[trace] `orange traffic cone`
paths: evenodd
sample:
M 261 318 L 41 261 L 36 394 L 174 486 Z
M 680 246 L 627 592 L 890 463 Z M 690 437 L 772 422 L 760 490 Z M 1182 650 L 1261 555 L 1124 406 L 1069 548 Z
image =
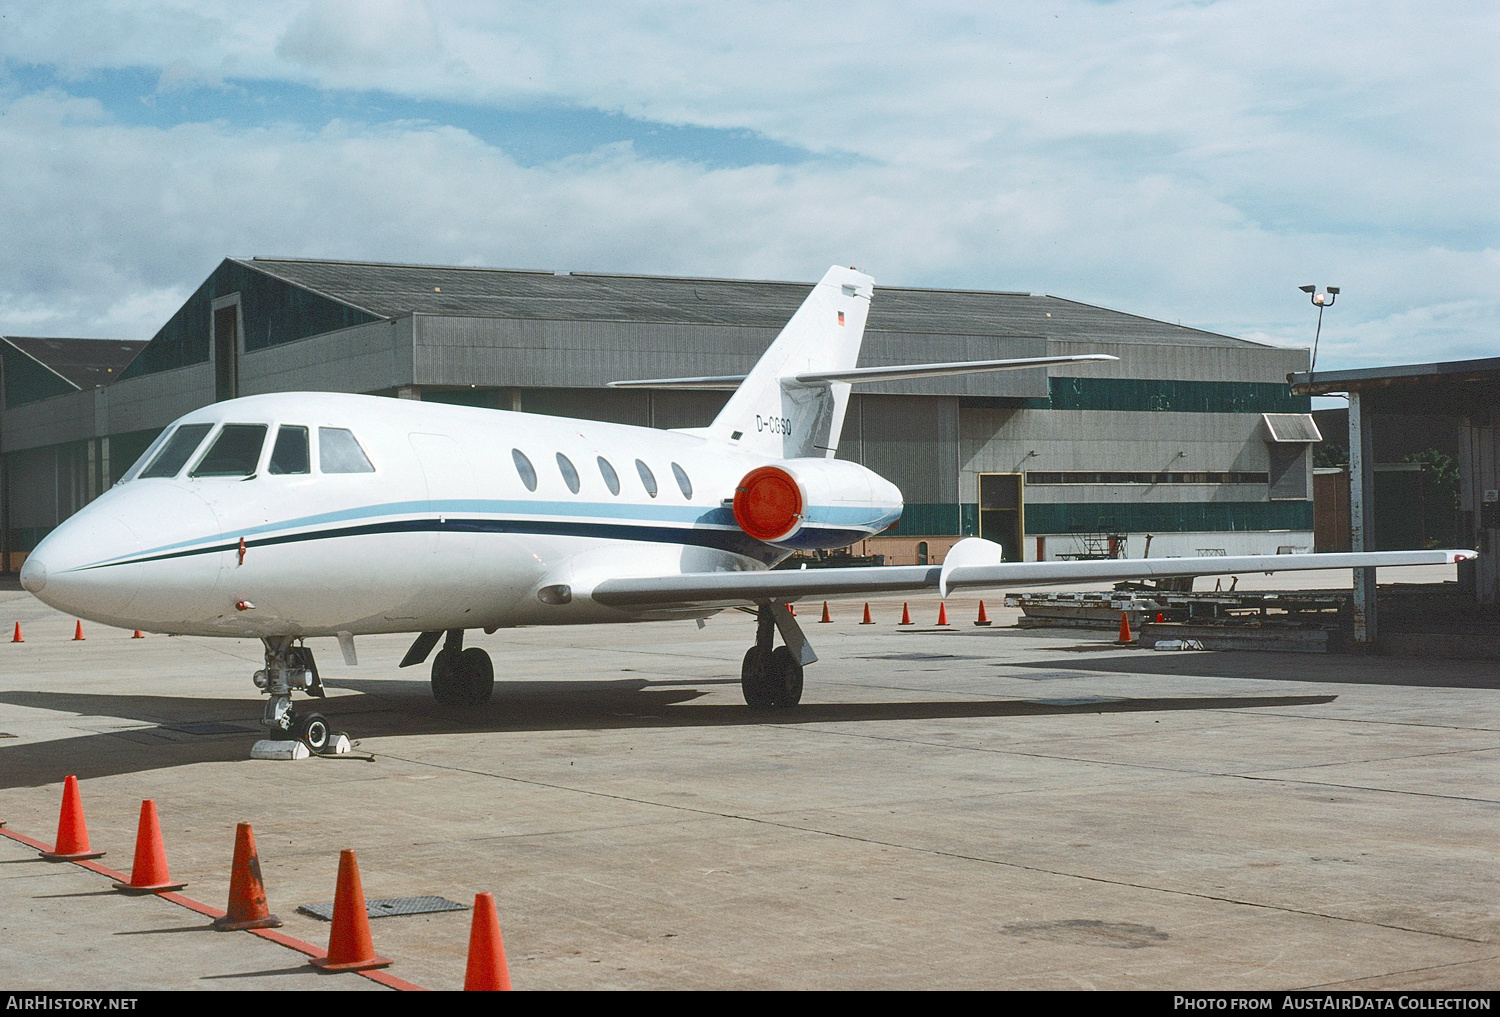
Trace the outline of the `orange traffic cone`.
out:
M 901 621 L 897 624 L 904 625 L 911 625 L 912 621 L 910 615 L 908 605 L 904 601 Z
M 823 601 L 823 609 L 822 616 L 820 619 L 820 623 L 831 623 L 832 620 L 829 612 L 828 601 Z
M 310 960 L 311 964 L 325 971 L 357 971 L 387 966 L 393 962 L 374 953 L 366 904 L 354 851 L 346 849 L 341 852 L 332 925 L 327 956 Z
M 991 621 L 987 615 L 984 601 L 980 599 L 978 607 L 978 614 L 974 625 L 979 626 L 987 626 L 991 625 Z
M 269 911 L 252 829 L 249 823 L 240 823 L 237 827 L 227 910 L 226 914 L 213 922 L 213 928 L 220 931 L 237 931 L 251 929 L 282 927 L 283 922 Z
M 868 602 L 865 602 L 863 612 L 863 618 L 860 624 L 865 625 L 869 625 L 874 624 L 871 614 Z
M 142 801 L 132 872 L 128 883 L 114 883 L 113 888 L 127 894 L 135 895 L 180 890 L 185 887 L 185 883 L 171 881 L 154 800 L 148 799 Z
M 41 857 L 50 861 L 75 861 L 102 857 L 105 851 L 91 851 L 76 776 L 70 775 L 65 778 L 63 797 L 55 846 L 51 852 L 40 852 Z
M 948 626 L 949 622 L 946 615 L 945 603 L 940 602 L 940 607 L 938 617 L 936 624 L 939 626 Z
M 1127 613 L 1122 611 L 1117 642 L 1121 644 L 1127 644 L 1133 641 L 1131 630 Z
M 24 642 L 21 627 L 18 621 L 15 623 L 13 637 L 11 642 L 16 643 L 20 643 Z
M 82 632 L 81 624 L 81 620 L 76 622 L 75 627 L 75 633 L 73 637 L 73 641 L 83 641 L 85 637 Z
M 132 639 L 142 639 L 144 638 L 143 634 L 141 630 L 138 629 L 133 631 Z
M 496 907 L 492 892 L 476 893 L 474 905 L 464 991 L 511 991 L 511 986 Z

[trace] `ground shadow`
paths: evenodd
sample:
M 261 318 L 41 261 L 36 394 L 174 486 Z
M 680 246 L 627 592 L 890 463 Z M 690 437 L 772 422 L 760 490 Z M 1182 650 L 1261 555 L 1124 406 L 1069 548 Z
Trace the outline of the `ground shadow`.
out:
M 1094 657 L 997 663 L 995 667 L 1118 673 L 1142 676 L 1191 676 L 1297 682 L 1380 685 L 1441 688 L 1500 689 L 1500 662 L 1345 655 L 1228 651 L 1161 652 L 1131 649 Z
M 706 693 L 685 688 L 661 688 L 643 678 L 593 682 L 522 682 L 497 686 L 494 701 L 482 707 L 460 710 L 441 708 L 428 696 L 425 682 L 379 681 L 340 681 L 339 685 L 365 694 L 329 699 L 324 706 L 336 725 L 360 740 L 449 733 L 768 725 L 1020 717 L 1075 714 L 1237 709 L 1315 705 L 1332 701 L 1333 696 L 1226 696 L 1138 698 L 1095 697 L 820 704 L 806 704 L 791 710 L 754 711 L 741 704 L 693 704 Z M 249 700 L 13 691 L 0 693 L 0 703 L 96 717 L 113 717 L 152 725 L 45 742 L 11 744 L 0 749 L 0 788 L 51 784 L 71 773 L 82 779 L 206 762 L 245 760 L 252 740 L 259 736 L 257 703 Z M 183 728 L 211 732 L 189 735 Z

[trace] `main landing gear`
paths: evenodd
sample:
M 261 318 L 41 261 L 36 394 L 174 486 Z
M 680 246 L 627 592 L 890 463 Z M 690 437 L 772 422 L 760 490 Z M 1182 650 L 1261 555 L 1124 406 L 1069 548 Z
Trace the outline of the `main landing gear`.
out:
M 440 705 L 452 707 L 476 707 L 489 701 L 494 687 L 494 669 L 489 655 L 480 647 L 463 648 L 464 630 L 456 630 L 423 632 L 418 636 L 399 665 L 403 668 L 423 663 L 441 638 L 444 644 L 433 661 L 431 671 L 432 695 Z
M 780 604 L 763 604 L 758 608 L 756 643 L 746 652 L 742 665 L 742 691 L 746 702 L 752 709 L 789 708 L 798 706 L 803 690 L 803 666 L 817 660 L 793 616 Z M 774 635 L 778 628 L 786 644 L 773 649 Z
M 447 631 L 443 647 L 433 660 L 431 672 L 432 695 L 440 705 L 454 707 L 470 707 L 481 706 L 490 700 L 494 685 L 494 671 L 491 659 L 486 651 L 477 647 L 463 648 L 463 629 Z
M 273 739 L 300 739 L 312 752 L 322 752 L 328 748 L 334 737 L 328 718 L 318 711 L 293 709 L 292 691 L 299 690 L 314 698 L 325 698 L 311 648 L 293 645 L 293 637 L 270 637 L 264 639 L 266 667 L 253 675 L 254 685 L 270 695 L 262 720 Z

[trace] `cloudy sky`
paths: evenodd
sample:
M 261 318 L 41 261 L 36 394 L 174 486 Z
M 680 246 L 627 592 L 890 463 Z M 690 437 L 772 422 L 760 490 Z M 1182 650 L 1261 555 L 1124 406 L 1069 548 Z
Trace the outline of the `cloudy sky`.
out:
M 813 280 L 831 263 L 856 264 L 883 284 L 1040 291 L 1249 338 L 1310 346 L 1315 314 L 1298 284 L 1340 285 L 1344 292 L 1325 318 L 1320 368 L 1500 355 L 1500 8 L 1491 3 L 1148 2 L 559 4 L 397 0 L 0 3 L 0 333 L 148 338 L 224 256 L 264 255 Z

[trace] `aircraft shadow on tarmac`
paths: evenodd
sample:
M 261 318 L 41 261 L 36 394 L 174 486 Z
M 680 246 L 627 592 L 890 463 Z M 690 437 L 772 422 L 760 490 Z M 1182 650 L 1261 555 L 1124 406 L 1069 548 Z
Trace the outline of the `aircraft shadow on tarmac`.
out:
M 1335 695 L 1120 698 L 1099 696 L 875 703 L 808 703 L 791 710 L 753 711 L 740 704 L 686 705 L 707 693 L 682 685 L 721 684 L 721 680 L 653 682 L 641 679 L 589 682 L 530 681 L 498 684 L 490 704 L 470 709 L 444 709 L 427 697 L 425 682 L 326 680 L 328 688 L 352 689 L 364 695 L 329 698 L 322 705 L 337 729 L 347 728 L 354 739 L 462 733 L 808 724 L 883 721 L 1026 717 L 1056 715 L 1291 707 L 1331 703 Z M 0 747 L 0 788 L 48 785 L 71 773 L 83 779 L 206 762 L 247 760 L 250 741 L 261 736 L 258 702 L 247 699 L 208 699 L 31 691 L 0 692 L 0 703 L 92 717 L 118 718 L 151 726 L 104 730 L 77 737 L 41 742 L 16 742 Z
M 1485 661 L 1374 656 L 1230 651 L 1159 652 L 1124 651 L 1103 656 L 1070 659 L 1061 663 L 1055 658 L 996 665 L 1008 669 L 1040 669 L 1052 672 L 1105 672 L 1139 675 L 1235 678 L 1274 681 L 1405 686 L 1437 688 L 1500 689 L 1500 661 Z

